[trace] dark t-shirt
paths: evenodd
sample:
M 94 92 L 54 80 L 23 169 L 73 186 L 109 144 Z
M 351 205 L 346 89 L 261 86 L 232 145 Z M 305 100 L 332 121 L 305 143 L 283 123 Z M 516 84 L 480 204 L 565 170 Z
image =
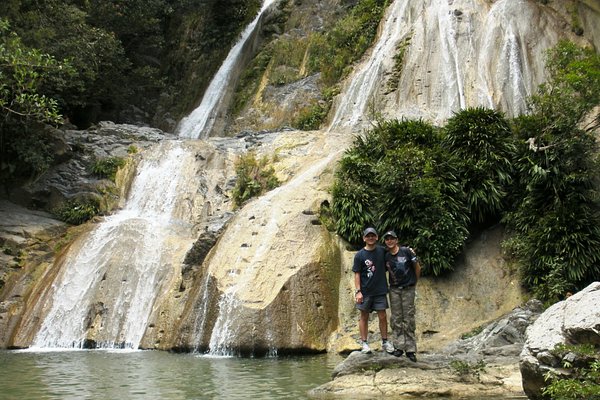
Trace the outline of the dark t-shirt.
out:
M 378 246 L 371 250 L 367 250 L 363 248 L 357 252 L 354 258 L 353 272 L 360 272 L 361 291 L 364 296 L 386 295 L 388 291 L 387 281 L 385 271 L 385 251 L 383 247 Z
M 414 264 L 417 262 L 417 256 L 407 247 L 400 247 L 397 253 L 393 256 L 390 252 L 386 252 L 385 257 L 386 269 L 388 270 L 389 276 L 390 286 L 394 287 L 397 286 L 412 286 L 416 284 L 417 280 Z

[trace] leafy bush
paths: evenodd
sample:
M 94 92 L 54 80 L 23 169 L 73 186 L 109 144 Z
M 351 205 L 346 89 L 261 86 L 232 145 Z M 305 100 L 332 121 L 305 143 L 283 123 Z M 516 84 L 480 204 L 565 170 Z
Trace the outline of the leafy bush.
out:
M 238 158 L 235 164 L 235 168 L 237 175 L 236 185 L 233 190 L 233 194 L 234 205 L 238 207 L 251 198 L 258 196 L 267 191 L 276 188 L 280 183 L 275 175 L 275 171 L 273 167 L 269 165 L 269 160 L 266 156 L 258 160 L 253 152 L 248 152 Z
M 311 36 L 309 46 L 309 70 L 316 72 L 321 72 L 321 78 L 326 86 L 331 86 L 337 83 L 350 72 L 349 66 L 360 58 L 373 42 L 377 33 L 377 28 L 385 10 L 389 3 L 387 0 L 360 0 L 347 16 L 339 21 L 330 31 L 322 34 L 318 33 Z
M 410 243 L 417 251 L 426 271 L 437 275 L 452 269 L 454 259 L 460 252 L 467 237 L 468 215 L 461 196 L 461 188 L 447 176 L 456 174 L 440 146 L 439 131 L 425 121 L 384 121 L 363 136 L 357 137 L 352 147 L 348 149 L 340 161 L 332 191 L 332 211 L 336 220 L 338 233 L 353 243 L 360 243 L 363 229 L 370 224 L 381 230 L 396 229 L 404 243 Z
M 457 375 L 465 377 L 468 376 L 472 376 L 479 380 L 481 372 L 485 372 L 486 364 L 484 360 L 481 360 L 476 363 L 470 363 L 466 361 L 458 360 L 454 360 L 450 362 L 450 367 L 454 370 Z
M 96 160 L 92 166 L 92 172 L 97 176 L 101 178 L 105 178 L 114 181 L 115 179 L 116 173 L 121 166 L 122 168 L 125 164 L 125 160 L 120 157 L 108 157 L 100 160 Z
M 66 202 L 60 207 L 54 210 L 54 214 L 62 221 L 70 224 L 77 225 L 81 224 L 91 219 L 99 213 L 99 205 L 95 200 L 89 199 L 82 200 L 75 199 Z
M 304 130 L 313 130 L 318 129 L 323 121 L 326 117 L 330 107 L 325 106 L 322 102 L 317 102 L 311 106 L 306 107 L 300 110 L 297 118 L 293 121 L 292 126 L 297 129 Z
M 515 180 L 511 195 L 512 207 L 504 218 L 513 235 L 510 250 L 520 262 L 524 284 L 539 298 L 551 303 L 561 299 L 565 292 L 581 289 L 600 276 L 600 193 L 597 184 L 600 168 L 597 157 L 597 142 L 591 131 L 600 121 L 598 115 L 585 130 L 580 127 L 591 109 L 600 103 L 600 56 L 569 43 L 562 42 L 548 52 L 549 58 L 547 62 L 550 78 L 531 99 L 532 113 L 514 120 L 514 131 L 519 143 L 514 156 Z
M 507 195 L 507 188 L 512 180 L 512 172 L 511 163 L 515 148 L 512 142 L 512 133 L 508 122 L 501 113 L 493 110 L 478 107 L 465 109 L 457 113 L 447 121 L 444 130 L 443 146 L 454 157 L 459 169 L 459 179 L 465 193 L 470 216 L 473 222 L 483 222 L 490 219 L 495 220 L 505 208 L 504 200 Z

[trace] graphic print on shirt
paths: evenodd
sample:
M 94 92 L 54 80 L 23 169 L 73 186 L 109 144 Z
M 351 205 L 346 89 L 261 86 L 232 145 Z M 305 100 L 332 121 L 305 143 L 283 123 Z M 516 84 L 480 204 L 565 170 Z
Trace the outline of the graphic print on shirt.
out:
M 365 259 L 366 271 L 367 281 L 371 279 L 371 278 L 375 272 L 376 268 L 374 262 L 371 260 L 367 259 L 366 261 Z
M 406 254 L 399 253 L 386 263 L 386 266 L 389 272 L 390 272 L 391 284 L 397 285 L 406 281 L 409 277 L 409 264 L 410 260 L 406 256 Z

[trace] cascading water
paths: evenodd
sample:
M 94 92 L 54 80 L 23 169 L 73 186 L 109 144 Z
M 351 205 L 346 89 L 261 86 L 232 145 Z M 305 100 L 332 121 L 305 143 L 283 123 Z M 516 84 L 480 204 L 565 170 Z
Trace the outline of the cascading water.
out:
M 338 130 L 342 128 L 354 128 L 362 122 L 367 112 L 367 108 L 373 97 L 374 88 L 381 77 L 385 59 L 389 59 L 390 54 L 394 54 L 398 39 L 407 33 L 407 24 L 402 23 L 406 8 L 410 2 L 397 0 L 387 9 L 381 36 L 374 48 L 367 62 L 363 63 L 353 74 L 352 78 L 339 103 L 335 110 L 334 116 L 328 130 Z
M 484 4 L 475 0 L 437 0 L 403 1 L 397 0 L 389 5 L 379 38 L 372 51 L 358 66 L 338 97 L 329 130 L 338 131 L 348 129 L 355 131 L 370 127 L 376 115 L 385 119 L 398 118 L 425 119 L 442 125 L 454 113 L 468 107 L 482 106 L 501 110 L 509 116 L 516 116 L 527 111 L 526 100 L 543 78 L 543 51 L 559 41 L 556 32 L 547 27 L 559 24 L 551 13 L 543 13 L 537 4 L 524 0 L 500 0 Z M 402 47 L 402 63 L 394 64 L 392 58 L 400 53 Z M 388 86 L 392 75 L 398 80 L 393 87 Z
M 51 306 L 33 342 L 32 348 L 78 348 L 90 346 L 104 348 L 138 348 L 146 329 L 155 300 L 163 285 L 177 269 L 172 264 L 182 262 L 181 256 L 192 244 L 196 234 L 191 223 L 193 219 L 190 201 L 198 190 L 199 183 L 190 177 L 196 174 L 194 155 L 179 141 L 162 142 L 146 155 L 138 167 L 138 174 L 134 180 L 126 207 L 98 224 L 78 250 L 67 255 L 52 288 Z M 179 125 L 179 136 L 183 138 L 202 138 L 210 130 L 235 66 L 247 39 L 251 36 L 263 13 L 275 0 L 265 0 L 260 13 L 244 31 L 241 38 L 231 51 L 207 90 L 200 106 Z M 89 330 L 95 331 L 90 338 Z
M 80 249 L 68 255 L 55 284 L 52 305 L 43 322 L 32 347 L 72 347 L 79 348 L 85 346 L 87 328 L 100 321 L 93 320 L 100 315 L 102 327 L 97 327 L 96 347 L 138 348 L 157 293 L 173 269 L 170 258 L 175 246 L 171 246 L 170 239 L 175 236 L 193 241 L 193 230 L 189 222 L 192 217 L 177 205 L 181 200 L 191 196 L 197 190 L 196 183 L 183 175 L 194 168 L 195 158 L 178 141 L 165 141 L 146 154 L 133 183 L 130 197 L 124 209 L 108 217 L 93 230 Z M 103 291 L 107 292 L 102 301 L 96 301 L 96 296 Z
M 499 83 L 500 89 L 504 95 L 500 102 L 501 107 L 512 115 L 523 114 L 527 109 L 527 98 L 531 95 L 530 85 L 533 77 L 529 69 L 529 60 L 524 59 L 527 55 L 520 43 L 528 41 L 519 35 L 520 30 L 517 24 L 518 19 L 513 15 L 515 7 L 506 0 L 495 2 L 488 14 L 488 20 L 493 21 L 502 21 L 484 25 L 482 50 L 480 54 L 480 63 L 487 62 L 495 71 L 495 75 L 501 78 Z M 487 98 L 481 103 L 489 107 L 494 107 L 495 102 L 492 96 L 493 91 L 488 82 L 494 82 L 494 77 L 489 73 L 481 73 L 477 85 L 483 89 L 482 98 Z M 495 65 L 488 62 L 496 53 L 500 53 L 500 62 Z M 527 12 L 527 4 L 523 4 L 520 12 Z M 498 37 L 501 41 L 500 51 L 498 51 Z M 499 25 L 504 28 L 499 30 Z
M 239 62 L 240 57 L 245 44 L 248 39 L 253 33 L 265 10 L 277 0 L 265 0 L 260 11 L 253 21 L 245 28 L 239 40 L 230 51 L 225 60 L 213 78 L 204 94 L 200 105 L 189 115 L 181 120 L 177 129 L 178 135 L 183 138 L 206 138 L 212 128 L 225 95 L 227 86 L 231 83 L 235 68 Z

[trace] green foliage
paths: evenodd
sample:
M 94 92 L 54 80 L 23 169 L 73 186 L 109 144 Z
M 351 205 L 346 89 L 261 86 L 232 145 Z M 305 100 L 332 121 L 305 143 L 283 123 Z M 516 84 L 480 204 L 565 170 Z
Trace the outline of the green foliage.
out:
M 512 207 L 503 219 L 514 234 L 510 248 L 522 267 L 523 283 L 542 300 L 552 302 L 561 299 L 567 291 L 576 291 L 600 277 L 600 195 L 597 184 L 597 178 L 600 172 L 597 156 L 597 143 L 591 132 L 580 128 L 590 111 L 600 103 L 600 57 L 595 53 L 576 47 L 570 43 L 561 42 L 557 47 L 549 51 L 548 67 L 550 78 L 540 89 L 539 95 L 532 97 L 532 114 L 514 119 L 514 131 L 519 143 L 514 156 L 515 180 L 512 190 Z M 599 125 L 597 116 L 588 128 Z
M 107 158 L 96 160 L 91 167 L 92 173 L 101 178 L 105 178 L 114 181 L 117 172 L 119 168 L 125 166 L 125 159 L 118 157 L 107 157 Z
M 36 49 L 25 46 L 19 36 L 15 33 L 10 31 L 10 26 L 7 20 L 0 19 L 0 108 L 2 112 L 0 123 L 4 124 L 9 118 L 24 119 L 31 119 L 35 121 L 53 123 L 59 123 L 61 119 L 56 100 L 38 92 L 45 79 L 49 79 L 52 71 L 60 71 L 67 68 L 67 64 L 61 64 L 51 56 Z
M 593 108 L 600 103 L 600 55 L 590 48 L 582 48 L 569 41 L 561 41 L 547 52 L 546 66 L 549 77 L 548 81 L 541 85 L 537 94 L 531 97 L 532 112 L 541 129 L 535 137 L 538 145 L 547 145 L 545 135 L 556 135 L 573 129 L 579 125 Z M 600 115 L 597 114 L 584 129 L 589 132 L 600 126 Z
M 337 223 L 337 232 L 353 243 L 360 243 L 363 229 L 370 224 L 382 230 L 393 228 L 398 231 L 404 243 L 409 243 L 417 250 L 425 271 L 437 275 L 452 269 L 454 259 L 460 252 L 467 237 L 467 212 L 461 197 L 461 189 L 452 178 L 456 175 L 452 165 L 445 161 L 444 153 L 440 146 L 439 131 L 425 121 L 384 121 L 363 136 L 356 137 L 354 144 L 341 159 L 332 191 L 332 210 Z
M 77 225 L 81 224 L 91 219 L 99 213 L 99 204 L 94 200 L 90 199 L 82 200 L 76 199 L 67 201 L 60 207 L 54 210 L 54 214 L 62 221 L 70 224 Z
M 236 184 L 233 190 L 232 196 L 234 201 L 234 205 L 238 207 L 251 198 L 258 196 L 269 190 L 276 188 L 280 183 L 275 175 L 275 171 L 268 158 L 263 156 L 259 161 L 252 151 L 240 156 L 235 165 L 237 177 Z
M 515 151 L 508 122 L 501 113 L 493 110 L 478 107 L 462 110 L 449 119 L 444 129 L 445 134 L 441 145 L 453 155 L 458 166 L 459 172 L 458 176 L 465 194 L 471 220 L 479 223 L 491 219 L 496 219 L 505 207 L 504 200 L 507 195 L 507 188 L 512 180 L 511 158 Z
M 393 57 L 394 61 L 394 66 L 391 73 L 391 76 L 387 84 L 390 91 L 394 91 L 397 89 L 403 68 L 404 63 L 404 59 L 406 51 L 410 45 L 411 37 L 407 37 L 397 44 L 396 53 Z
M 450 366 L 454 371 L 457 375 L 465 377 L 468 376 L 472 376 L 479 380 L 481 372 L 485 372 L 486 363 L 483 359 L 474 364 L 470 363 L 466 361 L 458 360 L 454 360 L 450 362 Z
M 592 400 L 600 399 L 600 355 L 593 345 L 578 345 L 574 346 L 570 345 L 559 344 L 552 350 L 552 354 L 562 359 L 562 367 L 568 370 L 568 373 L 559 375 L 551 371 L 544 377 L 548 385 L 543 390 L 543 394 L 557 400 L 575 400 L 579 399 Z M 566 358 L 567 354 L 572 355 L 568 359 Z
M 326 86 L 333 86 L 349 73 L 351 64 L 359 59 L 372 43 L 376 36 L 378 24 L 388 4 L 388 0 L 360 0 L 347 16 L 337 22 L 329 32 L 313 34 L 310 38 L 309 49 L 309 70 L 315 72 L 321 72 L 321 78 Z
M 300 110 L 297 118 L 292 122 L 292 126 L 297 129 L 304 130 L 313 130 L 318 129 L 326 117 L 329 110 L 328 103 L 322 102 L 316 102 L 311 106 L 306 107 Z
M 49 55 L 25 45 L 6 20 L 0 18 L 0 180 L 7 181 L 20 177 L 36 176 L 48 168 L 52 160 L 52 156 L 46 134 L 41 128 L 41 123 L 58 124 L 62 118 L 60 114 L 57 100 L 43 93 L 44 84 L 50 80 L 68 76 L 73 71 L 67 62 L 60 62 Z

